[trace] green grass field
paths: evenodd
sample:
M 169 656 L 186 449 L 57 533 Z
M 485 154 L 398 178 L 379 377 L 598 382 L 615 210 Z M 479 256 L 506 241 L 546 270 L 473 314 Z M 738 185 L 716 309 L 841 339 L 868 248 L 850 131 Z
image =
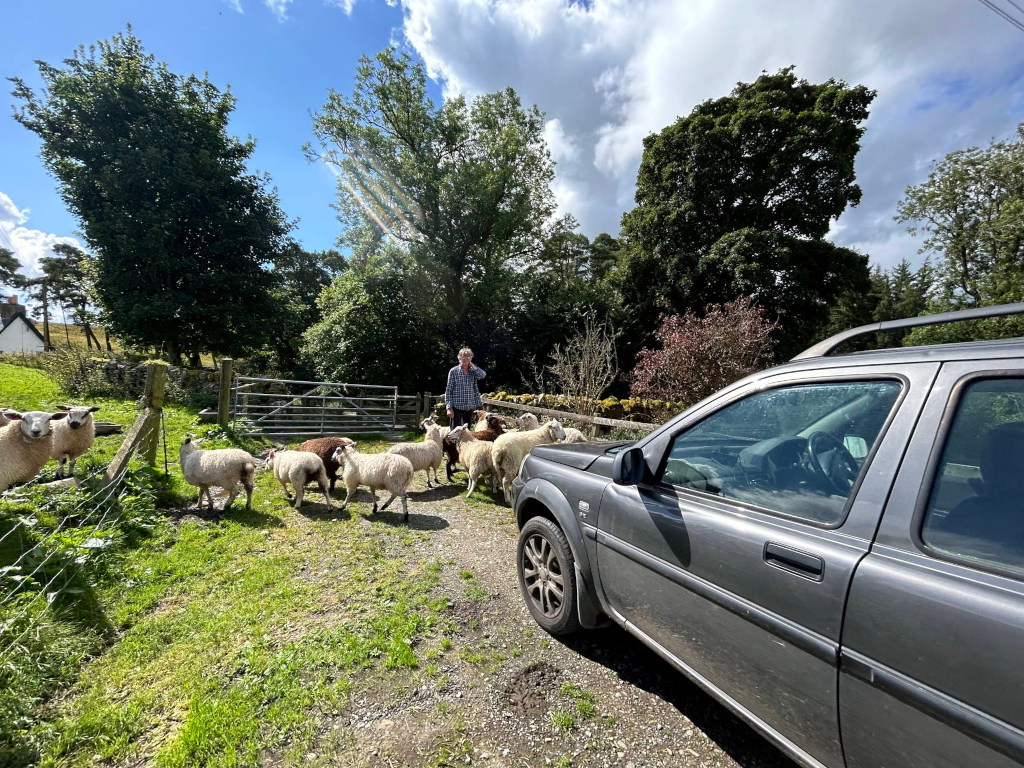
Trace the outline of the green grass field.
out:
M 445 641 L 444 601 L 430 594 L 442 564 L 408 557 L 409 548 L 426 534 L 397 524 L 400 516 L 389 511 L 368 520 L 369 503 L 357 501 L 344 513 L 328 512 L 314 491 L 300 513 L 291 509 L 270 473 L 259 472 L 252 512 L 238 502 L 226 515 L 195 514 L 195 489 L 185 483 L 176 466 L 177 448 L 185 434 L 207 431 L 189 409 L 169 407 L 165 413 L 169 477 L 163 478 L 163 448 L 158 453 L 157 471 L 140 470 L 124 493 L 123 508 L 130 513 L 111 537 L 113 544 L 84 565 L 70 588 L 47 605 L 41 598 L 29 614 L 33 630 L 11 653 L 0 650 L 0 765 L 83 766 L 134 760 L 159 766 L 303 765 L 308 745 L 347 704 L 356 681 L 379 679 L 382 685 L 415 685 L 451 648 Z M 22 545 L 36 547 L 47 533 L 47 547 L 63 537 L 70 556 L 75 554 L 74 518 L 61 529 L 61 504 L 47 499 L 48 491 L 14 489 L 0 498 L 0 524 L 36 514 L 38 522 Z M 39 371 L 0 363 L 0 404 L 19 409 L 47 409 L 64 402 L 64 395 Z M 99 437 L 92 452 L 79 461 L 78 475 L 106 465 L 123 436 Z M 129 425 L 137 414 L 133 401 L 100 400 L 100 419 Z M 3 602 L 12 582 L 0 569 L 0 634 L 21 603 Z M 207 447 L 234 444 L 228 435 L 211 439 Z M 380 450 L 386 443 L 360 440 L 362 450 Z M 0 568 L 18 553 L 0 548 Z

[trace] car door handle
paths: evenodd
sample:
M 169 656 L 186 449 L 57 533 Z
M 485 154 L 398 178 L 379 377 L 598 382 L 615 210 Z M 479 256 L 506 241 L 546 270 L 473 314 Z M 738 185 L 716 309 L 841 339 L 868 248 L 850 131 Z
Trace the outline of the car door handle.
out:
M 797 550 L 787 546 L 767 541 L 764 548 L 764 559 L 767 564 L 816 581 L 822 581 L 824 570 L 824 560 L 820 557 Z

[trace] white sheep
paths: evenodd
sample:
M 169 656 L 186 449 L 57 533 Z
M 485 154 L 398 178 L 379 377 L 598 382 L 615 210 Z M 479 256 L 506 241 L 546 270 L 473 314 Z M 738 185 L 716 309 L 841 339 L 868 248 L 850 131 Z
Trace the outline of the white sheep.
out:
M 518 471 L 522 461 L 532 448 L 540 445 L 553 443 L 565 437 L 564 429 L 557 420 L 552 420 L 535 429 L 519 432 L 505 433 L 496 439 L 492 448 L 492 460 L 507 503 L 511 503 L 511 483 Z
M 68 462 L 68 473 L 73 476 L 76 462 L 95 442 L 95 421 L 92 414 L 99 410 L 99 406 L 85 407 L 56 406 L 58 409 L 67 413 L 67 418 L 54 424 L 52 428 L 53 440 L 50 457 L 58 461 L 57 479 L 64 477 L 65 462 Z
M 391 453 L 361 454 L 355 451 L 356 443 L 347 438 L 342 438 L 347 444 L 335 450 L 334 458 L 342 468 L 342 478 L 346 488 L 346 498 L 339 509 L 343 511 L 357 488 L 362 485 L 368 488 L 373 499 L 373 514 L 378 511 L 376 491 L 382 489 L 387 491 L 392 495 L 380 509 L 385 510 L 396 497 L 400 495 L 403 508 L 403 522 L 408 523 L 409 517 L 407 498 L 407 489 L 412 480 L 415 471 L 410 460 L 403 456 Z
M 54 414 L 40 411 L 21 412 L 6 410 L 4 414 L 8 423 L 0 429 L 0 491 L 6 490 L 15 483 L 27 482 L 35 477 L 50 457 L 52 442 L 51 422 L 65 418 L 67 414 L 63 412 Z
M 415 471 L 425 470 L 427 488 L 432 487 L 430 476 L 432 469 L 435 483 L 441 485 L 437 472 L 444 457 L 444 453 L 441 434 L 439 426 L 435 424 L 428 424 L 426 428 L 426 436 L 423 442 L 405 442 L 394 444 L 387 449 L 387 453 L 403 456 L 410 460 Z
M 332 509 L 331 500 L 327 485 L 328 479 L 324 462 L 317 454 L 305 451 L 289 450 L 281 451 L 271 450 L 268 458 L 267 467 L 273 470 L 275 477 L 281 485 L 287 498 L 291 501 L 291 495 L 287 489 L 290 483 L 295 492 L 294 508 L 299 509 L 303 499 L 305 485 L 315 479 L 325 497 L 328 511 Z
M 540 422 L 537 416 L 528 412 L 516 418 L 516 422 L 520 429 L 525 431 L 535 429 L 540 426 Z M 588 438 L 579 429 L 568 427 L 563 427 L 566 437 L 558 442 L 571 443 L 588 442 Z
M 558 442 L 565 443 L 577 443 L 588 442 L 588 439 L 583 432 L 578 429 L 569 427 L 562 427 L 565 434 L 565 438 Z
M 468 488 L 466 496 L 470 496 L 475 488 L 477 480 L 484 475 L 490 475 L 492 492 L 496 490 L 497 483 L 492 454 L 493 442 L 481 440 L 475 437 L 466 424 L 453 429 L 450 435 L 450 439 L 454 440 L 458 450 L 459 460 L 462 465 L 466 467 L 469 475 Z
M 204 450 L 199 448 L 200 441 L 187 438 L 179 450 L 179 460 L 184 479 L 190 484 L 199 488 L 199 493 L 197 507 L 201 510 L 204 493 L 207 499 L 210 509 L 214 509 L 214 504 L 209 490 L 211 486 L 221 487 L 229 492 L 229 497 L 224 506 L 224 511 L 229 508 L 238 494 L 238 483 L 242 484 L 246 492 L 246 510 L 251 510 L 251 506 L 256 462 L 253 456 L 244 450 L 231 448 L 223 449 Z
M 515 418 L 516 426 L 522 431 L 536 430 L 540 425 L 540 422 L 538 418 L 534 413 L 527 412 Z

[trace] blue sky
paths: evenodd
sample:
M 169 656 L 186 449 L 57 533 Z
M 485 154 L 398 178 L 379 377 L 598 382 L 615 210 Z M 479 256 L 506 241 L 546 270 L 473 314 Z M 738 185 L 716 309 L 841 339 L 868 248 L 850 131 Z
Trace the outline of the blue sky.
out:
M 817 82 L 833 76 L 878 90 L 856 167 L 864 201 L 833 224 L 831 238 L 869 254 L 874 263 L 889 267 L 905 255 L 918 262 L 918 243 L 891 219 L 906 186 L 924 181 L 931 163 L 953 150 L 1011 137 L 1024 116 L 1024 34 L 974 0 L 932 0 L 928 3 L 894 3 L 884 0 L 484 0 L 5 0 L 0 6 L 5 35 L 0 51 L 0 75 L 39 85 L 34 59 L 58 64 L 79 45 L 107 39 L 131 24 L 147 50 L 180 74 L 207 72 L 215 85 L 230 86 L 238 101 L 231 132 L 257 139 L 252 168 L 269 174 L 289 218 L 300 219 L 294 234 L 307 250 L 332 247 L 340 229 L 330 206 L 337 194 L 331 172 L 304 159 L 300 147 L 312 138 L 309 113 L 322 107 L 329 88 L 348 93 L 359 55 L 376 52 L 395 41 L 425 60 L 438 93 L 475 95 L 510 85 L 548 115 L 546 135 L 558 168 L 555 190 L 562 212 L 575 214 L 585 234 L 618 233 L 621 214 L 630 207 L 644 136 L 689 113 L 698 102 L 727 94 L 735 83 L 794 64 L 798 75 Z M 10 117 L 12 99 L 6 86 L 0 116 L 0 245 L 11 244 L 29 271 L 54 242 L 73 241 L 76 226 L 38 158 L 39 140 Z

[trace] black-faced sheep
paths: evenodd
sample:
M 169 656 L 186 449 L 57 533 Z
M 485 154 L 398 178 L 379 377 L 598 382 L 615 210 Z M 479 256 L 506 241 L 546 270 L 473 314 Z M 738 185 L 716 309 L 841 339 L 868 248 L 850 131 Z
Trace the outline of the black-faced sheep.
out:
M 4 491 L 14 484 L 32 480 L 49 459 L 52 446 L 51 422 L 63 419 L 68 415 L 64 412 L 52 414 L 47 412 L 33 411 L 23 413 L 7 410 L 4 414 L 8 424 L 0 429 L 0 491 Z
M 292 499 L 287 486 L 292 485 L 295 495 L 294 508 L 299 509 L 303 500 L 305 484 L 315 479 L 324 495 L 328 510 L 332 510 L 330 494 L 327 487 L 327 475 L 323 462 L 317 454 L 308 451 L 288 450 L 282 451 L 270 450 L 267 467 L 272 469 L 275 477 L 281 485 L 287 498 Z
M 346 442 L 345 446 L 336 450 L 334 459 L 342 466 L 342 479 L 346 487 L 346 498 L 339 510 L 344 510 L 355 491 L 360 485 L 368 488 L 373 499 L 373 514 L 378 511 L 376 490 L 386 490 L 392 495 L 380 509 L 385 510 L 396 497 L 400 495 L 403 509 L 403 522 L 408 523 L 409 517 L 407 498 L 407 489 L 412 480 L 414 472 L 413 465 L 406 457 L 394 453 L 362 454 L 355 451 L 356 442 L 343 438 Z
M 224 506 L 224 511 L 229 508 L 238 494 L 238 484 L 241 483 L 247 493 L 246 510 L 251 510 L 251 506 L 256 462 L 252 455 L 241 449 L 221 449 L 205 450 L 198 448 L 201 441 L 188 438 L 179 449 L 180 465 L 185 481 L 199 489 L 197 508 L 202 509 L 202 501 L 205 493 L 210 509 L 215 509 L 209 487 L 214 486 L 223 488 L 229 492 L 229 497 Z
M 75 464 L 78 458 L 91 448 L 95 440 L 95 422 L 92 414 L 99 410 L 98 406 L 89 407 L 81 406 L 76 407 L 58 406 L 58 409 L 67 413 L 67 418 L 57 422 L 52 426 L 53 440 L 50 457 L 58 461 L 57 479 L 64 477 L 65 462 L 68 462 L 68 474 L 74 475 Z

